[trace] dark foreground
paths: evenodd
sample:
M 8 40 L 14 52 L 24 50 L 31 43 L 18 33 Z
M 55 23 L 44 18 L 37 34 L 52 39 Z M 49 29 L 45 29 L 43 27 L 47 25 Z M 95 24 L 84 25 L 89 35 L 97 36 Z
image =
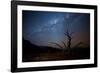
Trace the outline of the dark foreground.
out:
M 38 46 L 34 45 L 29 42 L 24 40 L 23 43 L 23 55 L 22 53 L 23 57 L 22 60 L 23 62 L 27 62 L 42 61 L 47 61 L 62 60 L 72 60 L 85 59 L 89 59 L 90 57 L 90 48 L 72 48 L 69 50 L 63 50 L 56 48 L 49 47 L 45 46 Z

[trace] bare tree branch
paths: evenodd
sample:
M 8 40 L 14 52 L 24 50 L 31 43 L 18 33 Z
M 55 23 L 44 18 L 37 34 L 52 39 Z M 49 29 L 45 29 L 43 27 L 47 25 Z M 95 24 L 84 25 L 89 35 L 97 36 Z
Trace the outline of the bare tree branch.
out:
M 82 42 L 77 43 L 74 47 L 78 47 L 80 45 L 85 43 Z
M 65 42 L 62 41 L 63 44 L 65 48 L 67 48 L 67 44 L 66 46 Z
M 70 35 L 71 36 L 75 33 L 73 32 L 71 32 Z
M 51 43 L 51 44 L 55 44 L 57 46 L 61 48 L 64 48 L 62 46 L 56 43 L 52 42 Z

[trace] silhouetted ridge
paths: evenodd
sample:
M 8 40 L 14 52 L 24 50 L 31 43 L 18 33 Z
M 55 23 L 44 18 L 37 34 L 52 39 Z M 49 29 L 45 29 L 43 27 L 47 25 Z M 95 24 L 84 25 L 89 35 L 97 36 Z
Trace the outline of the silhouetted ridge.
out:
M 34 44 L 33 44 L 27 40 L 23 39 L 23 56 L 26 56 L 30 54 L 34 55 L 40 53 L 44 53 L 49 51 L 49 52 L 62 51 L 60 50 L 59 49 L 46 46 L 38 46 Z

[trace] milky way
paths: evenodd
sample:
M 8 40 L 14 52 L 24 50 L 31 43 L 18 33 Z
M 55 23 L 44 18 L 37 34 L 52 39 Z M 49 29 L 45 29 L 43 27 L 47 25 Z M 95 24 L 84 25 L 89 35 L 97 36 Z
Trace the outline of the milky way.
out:
M 75 45 L 77 41 L 78 42 L 84 42 L 84 43 L 89 45 L 90 43 L 90 15 L 87 13 L 79 13 L 63 12 L 55 12 L 33 11 L 23 11 L 23 38 L 30 41 L 31 43 L 43 46 L 54 46 L 49 42 L 54 42 L 60 44 L 61 44 L 61 41 L 63 41 L 67 42 L 66 36 L 64 34 L 68 29 L 69 31 L 70 32 L 74 32 L 73 38 L 72 40 L 72 44 Z

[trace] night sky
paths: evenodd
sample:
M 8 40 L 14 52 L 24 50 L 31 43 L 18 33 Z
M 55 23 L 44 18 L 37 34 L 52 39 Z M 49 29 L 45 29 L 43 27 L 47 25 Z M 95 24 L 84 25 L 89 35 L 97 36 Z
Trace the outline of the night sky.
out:
M 62 41 L 65 41 L 63 42 L 67 43 L 67 38 L 64 34 L 68 29 L 70 33 L 71 32 L 74 32 L 72 36 L 73 36 L 72 41 L 72 46 L 73 46 L 79 42 L 82 42 L 88 46 L 90 45 L 90 14 L 86 13 L 79 13 L 63 12 L 55 12 L 39 11 L 29 11 L 25 10 L 22 12 L 23 26 L 22 28 L 23 32 L 23 37 L 24 39 L 29 41 L 34 44 L 41 46 L 47 46 L 58 47 L 53 44 L 50 43 L 52 42 L 57 43 L 61 45 L 62 45 Z

